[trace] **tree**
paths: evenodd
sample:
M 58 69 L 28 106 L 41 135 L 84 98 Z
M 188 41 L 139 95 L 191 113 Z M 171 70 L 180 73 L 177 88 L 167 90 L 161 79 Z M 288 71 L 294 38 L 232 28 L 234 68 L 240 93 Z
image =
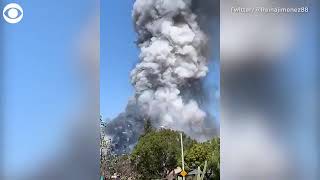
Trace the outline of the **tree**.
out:
M 220 138 L 214 138 L 210 141 L 209 141 L 211 149 L 212 149 L 212 153 L 209 159 L 208 164 L 209 169 L 211 172 L 210 178 L 211 177 L 215 180 L 220 180 Z
M 198 166 L 202 168 L 203 168 L 206 160 L 208 164 L 206 176 L 207 179 L 219 180 L 220 178 L 220 139 L 218 138 L 213 138 L 212 140 L 202 143 L 198 143 L 193 145 L 190 149 L 186 151 L 185 160 L 188 169 L 197 169 Z
M 128 155 L 123 155 L 119 156 L 116 156 L 111 163 L 112 164 L 112 168 L 111 172 L 112 174 L 117 173 L 115 174 L 119 175 L 121 180 L 127 180 L 129 179 L 134 180 L 138 179 L 136 176 L 137 174 L 133 168 L 132 164 L 130 160 L 130 156 Z
M 119 167 L 115 167 L 118 165 L 119 159 L 113 152 L 113 147 L 110 139 L 106 135 L 104 130 L 106 126 L 106 122 L 101 120 L 103 119 L 100 116 L 100 172 L 101 176 L 108 178 L 116 172 L 116 169 Z
M 144 129 L 144 135 L 149 133 L 153 131 L 154 131 L 154 129 L 152 125 L 151 120 L 149 118 L 145 118 Z
M 166 176 L 169 172 L 177 167 L 181 158 L 180 136 L 180 132 L 164 129 L 157 131 L 152 131 L 145 135 L 140 138 L 138 143 L 134 149 L 131 155 L 131 160 L 136 170 L 139 175 L 139 179 L 147 179 L 162 178 Z M 196 142 L 190 138 L 183 134 L 184 140 L 184 146 L 187 150 Z
M 204 143 L 200 143 L 202 144 L 194 144 L 187 152 L 185 158 L 186 165 L 187 165 L 189 170 L 192 169 L 197 169 L 199 165 L 199 167 L 203 168 L 204 165 L 206 160 L 208 161 L 209 159 L 210 154 L 210 150 L 208 145 Z
M 103 176 L 107 176 L 110 172 L 110 168 L 109 164 L 112 158 L 111 149 L 111 144 L 110 140 L 106 137 L 104 132 L 105 122 L 102 121 L 102 117 L 100 115 L 100 174 Z

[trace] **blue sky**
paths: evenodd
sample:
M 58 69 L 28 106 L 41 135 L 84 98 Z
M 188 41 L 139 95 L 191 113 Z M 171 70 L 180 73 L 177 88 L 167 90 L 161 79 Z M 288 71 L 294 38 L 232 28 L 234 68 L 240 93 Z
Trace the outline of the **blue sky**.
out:
M 122 0 L 120 1 L 101 1 L 101 23 L 100 46 L 101 50 L 100 63 L 100 86 L 100 95 L 101 115 L 105 118 L 113 118 L 119 113 L 124 110 L 129 97 L 133 96 L 133 90 L 129 78 L 130 71 L 134 66 L 137 61 L 138 54 L 138 50 L 135 44 L 136 36 L 133 27 L 131 16 L 132 5 L 133 1 L 131 0 Z
M 16 2 L 20 4 L 24 10 L 24 19 L 18 24 L 12 25 L 5 23 L 1 17 L 1 24 L 3 32 L 1 35 L 3 46 L 3 58 L 1 65 L 4 70 L 3 74 L 4 96 L 3 108 L 4 112 L 4 144 L 5 170 L 10 171 L 16 170 L 21 171 L 36 165 L 37 159 L 42 159 L 58 148 L 63 128 L 60 127 L 66 123 L 66 115 L 72 111 L 71 107 L 75 107 L 79 90 L 79 77 L 71 62 L 74 45 L 74 41 L 77 33 L 79 33 L 89 14 L 89 10 L 94 8 L 91 0 L 72 0 L 54 1 L 32 0 L 33 1 L 24 0 L 11 1 L 4 0 L 1 5 L 11 2 Z
M 111 119 L 115 117 L 125 109 L 128 99 L 133 96 L 134 91 L 130 83 L 129 74 L 132 69 L 138 61 L 139 50 L 135 44 L 136 38 L 136 33 L 135 33 L 131 16 L 133 3 L 135 1 L 129 0 L 123 0 L 119 1 L 101 1 L 101 45 L 100 74 L 101 72 L 100 81 L 101 86 L 100 89 L 100 110 L 101 114 L 104 119 Z M 206 85 L 210 87 L 219 87 L 219 65 L 213 63 L 209 66 L 211 71 L 207 78 Z M 213 58 L 216 62 L 219 61 L 219 48 L 218 50 L 219 43 L 218 34 L 214 34 L 214 40 L 213 51 L 214 55 Z M 217 115 L 218 109 L 218 102 L 213 102 L 209 109 L 211 113 Z M 219 31 L 219 27 L 217 24 L 216 30 Z

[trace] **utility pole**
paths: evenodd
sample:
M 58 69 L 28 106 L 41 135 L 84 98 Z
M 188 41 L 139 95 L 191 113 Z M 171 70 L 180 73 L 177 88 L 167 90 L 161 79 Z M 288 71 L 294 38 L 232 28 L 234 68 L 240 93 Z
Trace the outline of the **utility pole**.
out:
M 183 140 L 182 133 L 180 133 L 181 141 L 181 151 L 182 165 L 182 171 L 183 173 L 185 169 L 184 168 L 184 153 L 183 144 Z M 182 179 L 185 180 L 185 179 L 184 175 Z

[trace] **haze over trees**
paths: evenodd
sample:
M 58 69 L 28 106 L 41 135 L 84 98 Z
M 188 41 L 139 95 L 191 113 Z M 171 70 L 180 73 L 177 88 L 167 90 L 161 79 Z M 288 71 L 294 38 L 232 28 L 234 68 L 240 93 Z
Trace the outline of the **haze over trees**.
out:
M 117 155 L 112 154 L 112 146 L 108 145 L 108 153 L 103 155 L 101 161 L 101 174 L 108 178 L 115 173 L 121 177 L 121 179 L 133 179 L 146 180 L 158 178 L 165 178 L 170 172 L 178 167 L 181 167 L 181 155 L 180 134 L 181 132 L 168 129 L 161 129 L 157 130 L 153 128 L 151 123 L 149 120 L 145 120 L 144 132 L 140 137 L 137 144 L 132 150 L 131 154 Z M 185 167 L 186 171 L 189 172 L 199 167 L 203 168 L 206 160 L 207 162 L 207 169 L 205 179 L 216 180 L 220 180 L 220 139 L 217 137 L 205 142 L 200 143 L 183 134 L 183 136 Z

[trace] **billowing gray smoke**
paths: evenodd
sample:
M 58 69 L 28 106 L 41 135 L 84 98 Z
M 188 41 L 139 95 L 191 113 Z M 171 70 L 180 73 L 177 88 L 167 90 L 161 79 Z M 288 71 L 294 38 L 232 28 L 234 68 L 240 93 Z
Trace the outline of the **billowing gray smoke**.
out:
M 133 18 L 136 31 L 138 35 L 137 45 L 141 50 L 139 58 L 141 60 L 131 72 L 131 82 L 135 89 L 135 94 L 134 99 L 130 100 L 127 107 L 126 112 L 121 114 L 107 126 L 106 131 L 112 138 L 116 149 L 123 151 L 127 151 L 137 140 L 139 136 L 143 131 L 143 125 L 146 118 L 150 119 L 154 127 L 159 128 L 168 128 L 176 130 L 183 131 L 190 136 L 199 140 L 204 140 L 211 137 L 218 132 L 214 128 L 214 124 L 210 115 L 200 108 L 205 104 L 202 100 L 206 100 L 202 85 L 203 78 L 208 74 L 208 46 L 209 38 L 200 28 L 196 14 L 193 11 L 193 5 L 200 3 L 195 3 L 190 0 L 136 0 L 133 9 Z

